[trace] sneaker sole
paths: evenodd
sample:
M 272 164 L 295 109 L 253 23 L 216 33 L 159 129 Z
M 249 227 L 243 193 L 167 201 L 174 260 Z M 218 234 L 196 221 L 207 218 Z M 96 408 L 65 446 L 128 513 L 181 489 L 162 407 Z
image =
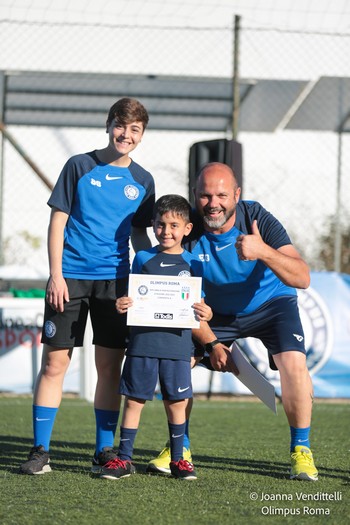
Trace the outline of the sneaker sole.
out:
M 41 471 L 33 472 L 26 472 L 20 471 L 20 474 L 29 475 L 40 475 L 48 473 L 52 471 L 51 467 L 49 465 L 45 465 L 42 469 Z
M 147 466 L 146 473 L 165 474 L 171 474 L 170 468 L 156 467 L 155 465 L 151 464 L 150 464 Z
M 114 475 L 102 474 L 101 473 L 100 478 L 111 480 L 117 480 L 129 477 L 133 474 L 129 473 L 131 474 L 127 474 L 119 477 L 112 476 Z
M 182 477 L 172 476 L 176 479 L 178 479 L 182 481 L 186 481 L 189 480 L 187 481 L 196 480 L 197 478 L 197 476 L 190 476 Z
M 293 480 L 313 481 L 318 481 L 318 476 L 314 477 L 311 476 L 306 473 L 303 473 L 303 472 L 296 475 L 290 474 L 290 479 Z

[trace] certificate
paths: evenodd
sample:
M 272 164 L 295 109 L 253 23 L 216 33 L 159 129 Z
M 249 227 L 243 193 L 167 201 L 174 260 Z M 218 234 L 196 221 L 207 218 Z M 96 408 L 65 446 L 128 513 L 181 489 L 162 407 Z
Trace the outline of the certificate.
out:
M 177 276 L 154 275 L 142 274 L 129 274 L 129 290 L 128 294 L 133 300 L 133 306 L 128 308 L 127 315 L 127 324 L 137 326 L 152 326 L 161 328 L 165 327 L 182 328 L 199 328 L 200 322 L 196 319 L 194 310 L 192 306 L 194 302 L 201 302 L 201 293 L 202 281 L 201 277 Z
M 237 377 L 249 390 L 263 401 L 267 407 L 271 409 L 276 415 L 277 411 L 276 406 L 275 391 L 274 387 L 251 365 L 238 346 L 234 342 L 231 347 L 231 356 L 239 371 L 239 375 Z

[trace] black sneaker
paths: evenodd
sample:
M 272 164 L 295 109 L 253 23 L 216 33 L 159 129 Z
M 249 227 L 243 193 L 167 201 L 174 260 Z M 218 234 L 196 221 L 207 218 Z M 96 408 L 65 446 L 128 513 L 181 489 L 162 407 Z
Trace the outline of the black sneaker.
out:
M 22 474 L 34 475 L 37 474 L 43 474 L 47 473 L 51 471 L 49 454 L 42 445 L 32 448 L 28 456 L 28 460 L 20 466 L 19 472 Z
M 181 458 L 178 462 L 172 461 L 170 463 L 170 468 L 172 476 L 178 479 L 193 480 L 197 479 L 196 473 L 194 469 L 194 465 L 190 462 Z
M 113 480 L 128 477 L 133 474 L 135 474 L 136 470 L 135 466 L 130 461 L 126 460 L 121 460 L 118 456 L 110 461 L 103 467 L 102 467 L 100 476 L 101 478 Z
M 104 447 L 100 453 L 98 455 L 94 454 L 94 456 L 92 460 L 91 472 L 95 474 L 100 474 L 103 467 L 109 462 L 114 459 L 118 456 L 118 451 L 114 449 L 111 447 Z

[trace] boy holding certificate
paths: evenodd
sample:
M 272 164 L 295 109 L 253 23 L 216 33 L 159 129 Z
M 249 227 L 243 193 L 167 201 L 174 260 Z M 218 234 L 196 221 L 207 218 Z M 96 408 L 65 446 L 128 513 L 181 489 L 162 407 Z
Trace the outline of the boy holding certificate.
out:
M 158 326 L 132 326 L 120 386 L 120 393 L 126 396 L 120 433 L 119 456 L 105 465 L 99 477 L 107 479 L 119 479 L 134 474 L 136 470 L 132 462 L 133 447 L 142 410 L 147 399 L 152 401 L 158 378 L 160 385 L 168 421 L 171 457 L 170 470 L 173 477 L 188 480 L 197 479 L 190 455 L 185 456 L 184 437 L 186 426 L 186 408 L 188 399 L 192 397 L 191 372 L 192 335 L 190 328 L 169 328 Z M 182 248 L 182 239 L 192 231 L 190 219 L 191 208 L 186 199 L 178 195 L 165 195 L 156 201 L 153 217 L 153 230 L 159 244 L 147 251 L 139 251 L 134 258 L 132 272 L 138 274 L 181 276 L 200 276 L 200 266 L 194 257 Z M 212 318 L 211 309 L 204 302 L 203 297 L 201 302 L 193 304 L 194 314 L 201 323 L 208 321 Z M 123 296 L 116 300 L 117 313 L 124 314 L 133 303 L 132 298 Z

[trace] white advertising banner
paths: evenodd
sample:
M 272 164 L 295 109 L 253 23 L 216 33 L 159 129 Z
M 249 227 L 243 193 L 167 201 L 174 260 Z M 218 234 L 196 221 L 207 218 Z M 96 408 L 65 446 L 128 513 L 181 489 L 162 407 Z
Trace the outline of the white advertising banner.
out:
M 31 393 L 40 366 L 42 352 L 41 335 L 43 323 L 44 298 L 18 298 L 0 297 L 0 392 Z M 79 349 L 72 353 L 74 354 L 64 382 L 64 392 L 79 392 L 79 360 Z
M 298 292 L 300 313 L 305 335 L 305 344 L 307 352 L 307 362 L 313 381 L 315 397 L 338 398 L 350 398 L 350 276 L 333 272 L 312 272 L 310 289 Z M 40 342 L 42 326 L 44 299 L 10 298 L 0 298 L 0 392 L 30 393 L 40 365 L 42 346 Z M 76 349 L 64 383 L 64 391 L 80 393 L 82 397 L 92 401 L 96 380 L 96 374 L 93 353 L 91 327 L 88 323 L 83 349 Z M 211 372 L 202 367 L 196 367 L 192 373 L 194 393 L 217 393 L 250 394 L 249 389 L 230 373 Z M 266 348 L 259 340 L 252 338 L 238 341 L 242 350 L 254 366 L 275 388 L 276 392 L 280 393 L 279 374 L 269 368 Z

